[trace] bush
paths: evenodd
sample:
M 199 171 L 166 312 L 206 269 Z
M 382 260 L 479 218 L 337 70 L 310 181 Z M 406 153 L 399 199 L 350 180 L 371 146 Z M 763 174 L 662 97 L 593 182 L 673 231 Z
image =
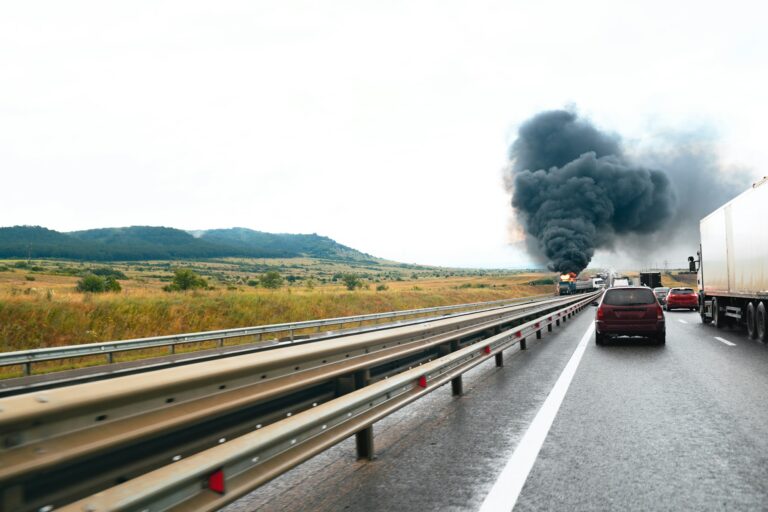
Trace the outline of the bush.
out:
M 82 292 L 100 293 L 107 292 L 121 292 L 121 287 L 117 280 L 112 277 L 108 277 L 106 278 L 92 274 L 87 274 L 78 281 L 76 288 L 77 291 Z
M 13 267 L 21 269 L 25 269 L 29 267 L 28 263 L 24 261 L 18 261 L 13 264 Z
M 550 278 L 541 278 L 543 279 L 539 279 L 531 281 L 528 284 L 532 286 L 541 285 L 554 285 L 555 283 L 554 279 Z
M 358 288 L 362 287 L 363 283 L 356 275 L 352 274 L 343 274 L 342 280 L 347 289 L 348 290 L 352 291 Z
M 281 275 L 276 271 L 269 271 L 261 276 L 260 279 L 261 285 L 265 288 L 272 289 L 276 289 L 280 288 L 283 284 L 283 279 Z
M 35 281 L 36 279 L 36 277 L 31 275 L 26 275 L 25 278 L 28 281 Z
M 127 280 L 128 278 L 123 272 L 119 270 L 106 267 L 97 268 L 90 270 L 90 273 L 103 277 L 111 277 L 122 280 Z
M 248 280 L 247 283 L 248 286 L 254 287 L 258 287 L 259 285 L 259 281 L 255 280 Z
M 208 284 L 206 280 L 198 274 L 190 269 L 181 268 L 175 270 L 173 278 L 170 285 L 163 287 L 163 290 L 168 292 L 177 291 L 183 291 L 197 289 L 204 289 L 208 288 Z
M 384 284 L 380 284 L 376 286 L 376 291 L 384 291 L 388 290 L 388 286 Z

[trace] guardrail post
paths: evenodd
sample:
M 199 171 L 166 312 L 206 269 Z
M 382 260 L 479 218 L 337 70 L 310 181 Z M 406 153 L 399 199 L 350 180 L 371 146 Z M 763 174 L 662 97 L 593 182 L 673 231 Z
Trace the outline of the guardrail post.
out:
M 224 339 L 222 338 L 218 340 L 218 347 L 223 347 L 224 343 Z
M 553 328 L 552 323 L 549 323 L 547 326 L 548 332 L 552 332 Z
M 462 376 L 460 375 L 451 380 L 452 394 L 454 396 L 461 396 L 463 393 L 463 385 Z
M 541 339 L 542 337 L 542 330 L 540 329 L 536 331 L 536 339 Z
M 114 360 L 112 352 L 108 352 L 106 355 L 107 364 L 112 364 Z
M 463 393 L 463 385 L 462 376 L 460 375 L 451 380 L 452 396 L 461 396 Z M 460 347 L 459 340 L 452 340 L 450 343 L 450 352 L 458 351 Z
M 294 341 L 294 330 L 292 327 L 289 332 L 290 341 Z
M 502 367 L 504 366 L 503 357 L 503 353 L 501 352 L 497 352 L 499 353 L 495 354 L 495 362 L 497 367 Z
M 26 376 L 32 375 L 31 374 L 31 362 L 27 362 L 22 364 L 23 371 L 23 375 Z
M 526 338 L 522 338 L 519 343 L 520 345 L 520 349 L 523 350 L 527 350 L 527 342 Z
M 374 460 L 373 424 L 355 433 L 356 442 L 357 458 L 360 459 Z M 354 374 L 354 385 L 355 389 L 359 389 L 368 385 L 370 378 L 370 370 L 366 369 L 366 370 L 359 371 Z
M 172 344 L 169 345 L 169 354 L 175 354 L 176 350 L 176 345 L 172 343 Z

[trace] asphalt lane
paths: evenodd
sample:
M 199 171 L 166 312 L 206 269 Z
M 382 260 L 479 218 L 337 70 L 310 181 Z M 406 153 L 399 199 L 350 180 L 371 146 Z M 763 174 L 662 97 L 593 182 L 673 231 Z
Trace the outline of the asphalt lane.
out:
M 717 329 L 701 323 L 697 313 L 667 312 L 667 346 L 639 341 L 612 343 L 598 348 L 591 339 L 516 504 L 514 510 L 768 510 L 768 409 L 768 347 L 747 338 L 739 329 Z M 478 510 L 554 385 L 595 316 L 590 307 L 555 332 L 529 343 L 529 350 L 508 357 L 505 368 L 496 369 L 491 361 L 465 374 L 465 396 L 451 398 L 449 385 L 374 425 L 377 459 L 372 462 L 355 461 L 354 440 L 349 440 L 298 467 L 228 507 L 226 511 L 281 510 L 420 510 Z
M 761 510 L 768 508 L 768 411 L 765 406 L 768 395 L 768 348 L 734 329 L 718 329 L 701 323 L 697 313 L 667 312 L 667 346 L 630 342 L 588 347 L 566 397 L 517 502 L 515 510 Z

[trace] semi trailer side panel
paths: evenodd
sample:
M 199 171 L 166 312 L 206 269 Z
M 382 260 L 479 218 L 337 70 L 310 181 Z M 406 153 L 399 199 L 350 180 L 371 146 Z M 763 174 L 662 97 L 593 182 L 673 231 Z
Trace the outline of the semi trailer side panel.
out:
M 703 290 L 706 295 L 716 296 L 753 297 L 768 297 L 768 231 L 764 223 L 768 215 L 768 183 L 764 181 L 754 186 L 705 218 L 700 222 Z

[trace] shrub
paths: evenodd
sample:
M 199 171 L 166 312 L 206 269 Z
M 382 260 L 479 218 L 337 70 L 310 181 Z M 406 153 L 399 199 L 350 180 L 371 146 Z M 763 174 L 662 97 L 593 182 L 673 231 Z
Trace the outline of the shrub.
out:
M 13 264 L 13 267 L 21 269 L 25 269 L 29 267 L 28 263 L 24 261 L 18 261 Z
M 380 284 L 376 286 L 376 291 L 384 291 L 388 290 L 388 286 L 384 284 Z
M 208 288 L 208 284 L 205 279 L 191 269 L 180 268 L 175 270 L 173 279 L 171 280 L 171 284 L 164 287 L 163 290 L 168 292 L 177 291 L 183 291 L 197 289 L 204 289 Z
M 35 281 L 36 279 L 36 277 L 31 275 L 26 275 L 25 278 L 28 281 Z
M 260 277 L 261 285 L 265 288 L 271 289 L 275 289 L 280 288 L 283 284 L 283 279 L 281 275 L 276 271 L 268 271 Z
M 92 274 L 87 274 L 78 281 L 76 288 L 77 291 L 82 292 L 100 293 L 107 292 L 121 292 L 121 287 L 117 280 L 112 277 L 108 277 L 106 278 Z
M 104 278 L 105 284 L 105 291 L 110 292 L 121 292 L 121 286 L 117 280 L 113 277 L 109 276 L 109 277 Z
M 97 268 L 90 270 L 90 273 L 103 277 L 112 277 L 116 279 L 124 280 L 129 279 L 123 272 L 119 270 L 106 267 L 101 268 Z
M 362 287 L 363 283 L 356 275 L 352 274 L 343 274 L 342 280 L 347 289 L 348 290 L 352 291 L 358 288 Z
M 247 285 L 253 287 L 258 287 L 259 285 L 259 281 L 251 279 L 247 281 Z

